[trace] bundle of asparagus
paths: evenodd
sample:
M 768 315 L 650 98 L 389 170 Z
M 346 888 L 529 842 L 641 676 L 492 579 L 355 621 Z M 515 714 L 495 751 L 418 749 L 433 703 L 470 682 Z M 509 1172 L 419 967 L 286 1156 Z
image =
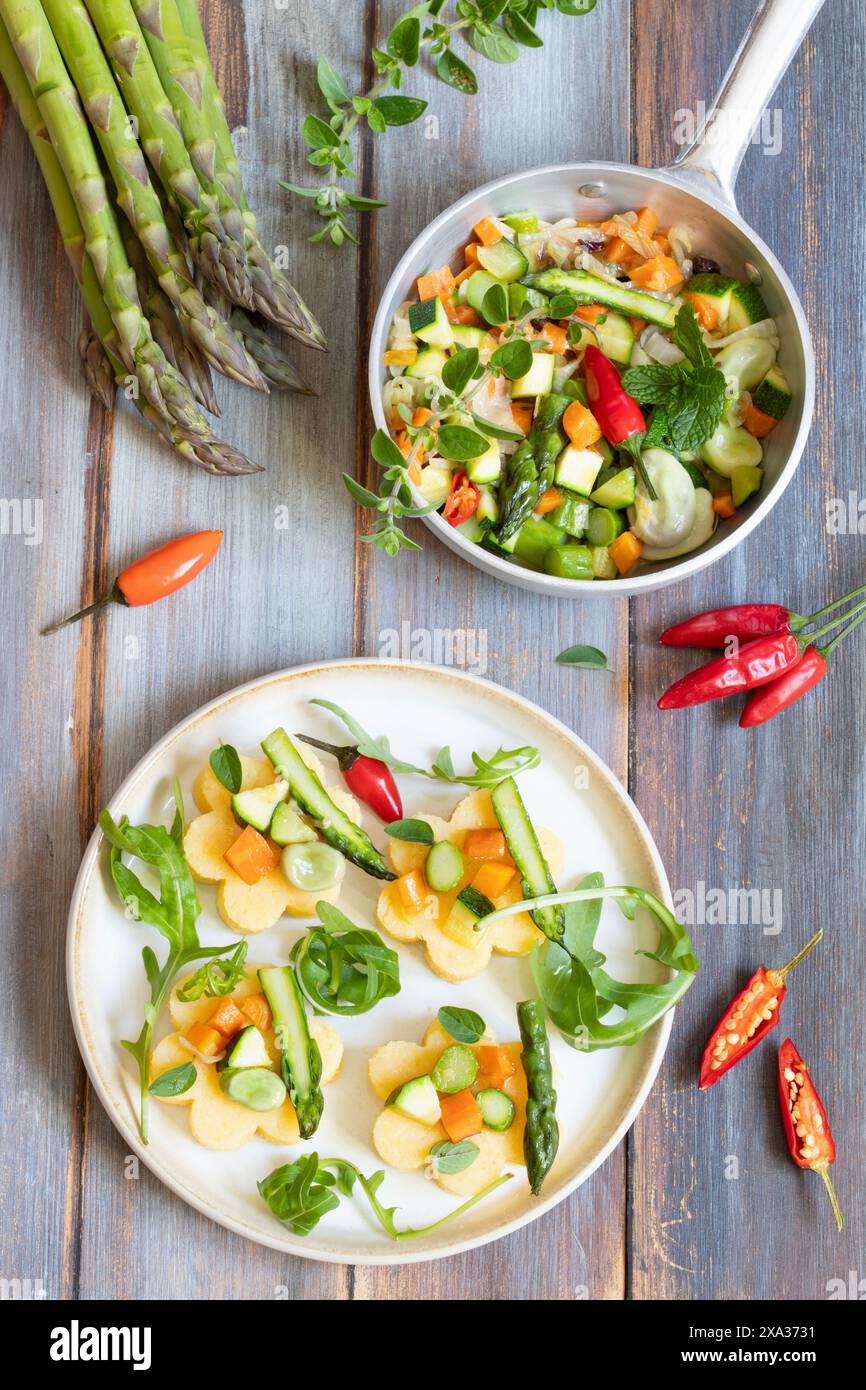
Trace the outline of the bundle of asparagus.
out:
M 215 474 L 258 472 L 258 466 L 215 436 L 202 410 L 219 414 L 209 368 L 261 390 L 310 391 L 262 320 L 266 318 L 305 344 L 322 349 L 326 344 L 317 322 L 262 245 L 247 200 L 194 0 L 0 0 L 0 71 L 38 159 L 66 249 L 84 299 L 91 326 L 82 333 L 79 348 L 88 385 L 108 405 L 119 382 L 140 411 L 184 458 Z

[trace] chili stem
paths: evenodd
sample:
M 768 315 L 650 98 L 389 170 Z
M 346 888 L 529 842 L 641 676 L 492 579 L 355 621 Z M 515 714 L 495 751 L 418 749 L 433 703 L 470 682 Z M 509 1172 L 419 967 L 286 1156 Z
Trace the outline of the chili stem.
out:
M 866 618 L 866 612 L 861 612 L 859 617 L 854 618 L 848 626 L 844 627 L 830 643 L 820 650 L 825 659 L 832 651 L 835 646 Z M 854 612 L 859 611 L 855 608 Z
M 783 979 L 798 964 L 802 961 L 821 940 L 823 936 L 823 929 L 819 929 L 815 934 L 797 954 L 783 967 L 778 971 L 772 973 L 780 975 Z
M 649 476 L 642 458 L 641 447 L 636 436 L 625 441 L 620 447 L 628 453 L 635 463 L 648 495 L 651 501 L 657 501 L 658 497 Z
M 866 600 L 845 614 L 833 619 L 815 632 L 808 635 L 808 639 L 804 638 L 798 638 L 803 649 L 808 645 L 814 645 L 816 639 L 835 628 L 841 623 L 847 623 L 858 615 L 866 615 Z M 849 627 L 840 632 L 826 650 L 830 650 L 841 638 L 857 624 L 852 622 Z
M 806 617 L 791 614 L 791 617 L 796 619 L 798 624 L 795 630 L 807 626 L 823 617 L 838 607 L 861 594 L 866 592 L 866 583 L 853 589 L 848 593 Z
M 837 1232 L 841 1232 L 844 1224 L 844 1219 L 833 1183 L 827 1168 L 821 1168 L 819 1172 L 826 1189 L 832 1208 L 835 1220 Z
M 116 588 L 83 609 L 41 630 L 41 635 L 51 635 L 114 602 L 124 603 L 124 600 Z

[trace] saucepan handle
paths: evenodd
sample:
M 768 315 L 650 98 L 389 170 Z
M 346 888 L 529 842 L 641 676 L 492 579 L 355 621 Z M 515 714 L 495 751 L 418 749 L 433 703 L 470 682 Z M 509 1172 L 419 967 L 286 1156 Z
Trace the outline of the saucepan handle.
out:
M 706 179 L 734 206 L 734 183 L 743 157 L 764 110 L 825 0 L 762 0 L 760 5 L 731 63 L 720 88 L 694 140 L 673 163 L 666 172 Z

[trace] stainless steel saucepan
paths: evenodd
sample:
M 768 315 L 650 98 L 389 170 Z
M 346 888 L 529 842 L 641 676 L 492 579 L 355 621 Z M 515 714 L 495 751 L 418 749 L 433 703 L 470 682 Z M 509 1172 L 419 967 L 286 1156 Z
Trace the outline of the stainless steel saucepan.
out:
M 718 529 L 706 546 L 684 558 L 648 567 L 628 577 L 603 582 L 560 579 L 522 569 L 469 542 L 435 513 L 424 520 L 443 542 L 475 566 L 511 584 L 560 597 L 637 595 L 688 578 L 727 554 L 766 518 L 791 480 L 805 446 L 813 412 L 815 383 L 813 349 L 803 309 L 789 278 L 769 248 L 739 216 L 734 197 L 734 182 L 753 131 L 824 0 L 763 0 L 695 140 L 669 168 L 648 171 L 628 165 L 599 162 L 551 166 L 498 179 L 463 197 L 439 216 L 413 241 L 388 282 L 375 319 L 370 349 L 369 382 L 377 426 L 388 428 L 381 394 L 386 375 L 382 360 L 394 311 L 411 294 L 418 274 L 452 259 L 481 218 L 528 206 L 549 221 L 568 215 L 580 220 L 599 220 L 628 209 L 651 206 L 663 225 L 686 224 L 692 231 L 695 253 L 716 259 L 726 273 L 758 283 L 781 337 L 779 361 L 793 391 L 793 402 L 784 419 L 766 442 L 762 490 Z

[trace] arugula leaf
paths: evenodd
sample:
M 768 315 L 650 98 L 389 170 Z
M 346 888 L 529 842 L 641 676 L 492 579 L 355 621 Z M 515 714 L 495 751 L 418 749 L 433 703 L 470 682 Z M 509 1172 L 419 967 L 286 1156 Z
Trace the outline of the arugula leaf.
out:
M 439 1009 L 437 1017 L 442 1028 L 457 1041 L 466 1045 L 476 1044 L 484 1035 L 486 1028 L 483 1018 L 471 1010 L 447 1006 Z
M 226 947 L 203 948 L 195 928 L 200 909 L 195 887 L 183 849 L 183 818 L 179 787 L 175 784 L 176 813 L 171 830 L 153 825 L 132 826 L 125 817 L 118 825 L 106 809 L 99 814 L 99 825 L 110 846 L 110 871 L 118 895 L 130 919 L 153 926 L 168 943 L 169 951 L 161 967 L 152 948 L 145 947 L 141 954 L 151 994 L 144 1010 L 144 1022 L 137 1040 L 122 1040 L 122 1045 L 134 1058 L 138 1068 L 140 1088 L 140 1132 L 143 1143 L 148 1144 L 150 1058 L 154 1026 L 171 983 L 180 970 L 193 961 L 225 956 Z M 123 860 L 124 854 L 143 862 L 157 875 L 159 886 L 158 900 Z
M 296 943 L 291 952 L 291 958 L 302 991 L 317 1011 L 349 1018 L 366 1013 L 382 1000 L 400 993 L 399 959 L 375 931 L 358 927 L 337 908 L 321 901 L 315 905 L 321 925 L 310 929 L 307 935 Z
M 340 719 L 352 735 L 359 752 L 363 755 L 386 763 L 395 772 L 419 772 L 423 774 L 423 770 L 410 763 L 403 762 L 391 752 L 389 740 L 385 735 L 375 739 L 344 709 L 332 702 L 322 699 L 311 699 L 310 703 L 326 709 Z
M 356 1186 L 362 1190 L 374 1215 L 387 1236 L 394 1241 L 410 1240 L 430 1234 L 457 1218 L 510 1179 L 512 1175 L 506 1172 L 445 1216 L 425 1227 L 398 1229 L 394 1218 L 398 1208 L 385 1206 L 377 1196 L 386 1176 L 382 1169 L 367 1177 L 353 1164 L 342 1158 L 319 1158 L 318 1153 L 312 1153 L 274 1170 L 257 1185 L 260 1194 L 276 1218 L 296 1235 L 307 1236 L 325 1215 L 339 1206 L 340 1196 L 353 1196 Z

